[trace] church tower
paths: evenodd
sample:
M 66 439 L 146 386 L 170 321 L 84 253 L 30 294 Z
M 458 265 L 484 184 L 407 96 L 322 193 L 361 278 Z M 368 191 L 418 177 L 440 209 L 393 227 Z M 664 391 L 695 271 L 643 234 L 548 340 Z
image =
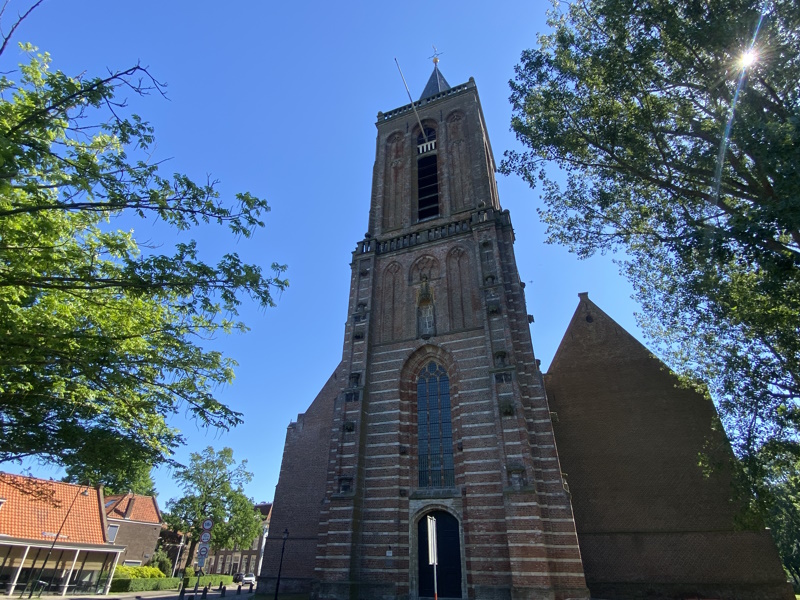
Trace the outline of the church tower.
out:
M 377 115 L 377 141 L 368 232 L 353 251 L 349 308 L 341 362 L 308 410 L 289 427 L 259 589 L 272 595 L 281 568 L 280 591 L 311 591 L 313 599 L 434 597 L 434 569 L 429 563 L 428 516 L 435 519 L 438 559 L 436 583 L 441 598 L 554 599 L 588 597 L 570 502 L 556 452 L 551 416 L 531 341 L 524 294 L 513 252 L 514 235 L 509 214 L 500 207 L 494 176 L 495 164 L 474 79 L 451 88 L 436 65 L 419 102 Z M 282 545 L 282 531 L 290 532 Z

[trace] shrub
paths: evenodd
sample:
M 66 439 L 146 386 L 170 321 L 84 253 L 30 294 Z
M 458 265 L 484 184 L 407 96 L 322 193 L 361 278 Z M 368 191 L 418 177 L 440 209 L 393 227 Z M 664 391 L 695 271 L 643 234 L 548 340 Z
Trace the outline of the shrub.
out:
M 172 563 L 166 552 L 162 548 L 158 548 L 154 553 L 147 566 L 157 567 L 162 572 L 166 574 L 172 572 Z
M 192 566 L 186 566 L 185 570 L 184 571 L 184 576 L 188 578 L 191 578 L 194 574 L 194 570 Z
M 184 586 L 186 589 L 193 588 L 199 579 L 199 586 L 203 587 L 207 585 L 214 587 L 218 586 L 221 581 L 226 586 L 233 584 L 233 576 L 229 575 L 218 575 L 212 574 L 199 577 L 184 578 Z
M 115 577 L 111 585 L 110 592 L 114 593 L 177 589 L 180 582 L 180 578 L 168 578 L 164 577 L 158 578 L 142 578 L 118 579 Z
M 166 578 L 165 574 L 158 568 L 150 566 L 127 566 L 123 565 L 116 568 L 114 574 L 114 579 L 143 579 Z

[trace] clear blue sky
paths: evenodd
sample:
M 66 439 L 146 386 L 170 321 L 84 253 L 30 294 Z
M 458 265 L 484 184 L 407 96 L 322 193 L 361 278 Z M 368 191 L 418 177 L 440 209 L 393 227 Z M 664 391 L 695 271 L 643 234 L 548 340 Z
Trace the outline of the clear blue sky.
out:
M 16 41 L 29 41 L 52 54 L 54 67 L 70 74 L 101 74 L 140 63 L 167 85 L 169 99 L 128 97 L 133 109 L 156 127 L 155 159 L 172 159 L 163 167 L 203 181 L 207 175 L 220 180 L 223 195 L 247 190 L 270 201 L 266 228 L 249 241 L 236 241 L 215 231 L 198 231 L 198 241 L 210 255 L 232 251 L 266 268 L 274 261 L 288 264 L 289 290 L 276 299 L 279 307 L 265 311 L 244 305 L 241 312 L 252 331 L 213 343 L 239 362 L 235 385 L 218 391 L 221 399 L 245 415 L 245 424 L 230 432 L 205 431 L 180 416 L 171 421 L 187 435 L 188 445 L 175 456 L 180 461 L 207 445 L 232 447 L 237 460 L 246 459 L 255 478 L 245 491 L 257 501 L 272 500 L 277 481 L 287 424 L 304 411 L 340 360 L 347 307 L 351 252 L 366 230 L 375 146 L 375 115 L 409 102 L 393 59 L 397 57 L 416 100 L 431 72 L 432 43 L 442 52 L 440 69 L 451 85 L 476 79 L 496 160 L 517 144 L 510 131 L 509 82 L 521 51 L 536 44 L 536 33 L 546 31 L 545 12 L 551 3 L 541 0 L 489 3 L 476 1 L 340 2 L 216 2 L 176 0 L 82 0 L 75 2 L 48 0 L 17 30 Z M 501 204 L 510 210 L 516 233 L 516 256 L 526 292 L 536 355 L 547 368 L 583 290 L 626 329 L 638 336 L 630 287 L 607 256 L 581 261 L 562 248 L 544 245 L 544 231 L 536 216 L 539 195 L 517 179 L 497 175 Z M 172 245 L 174 235 L 144 221 L 136 223 L 136 236 Z M 160 505 L 179 493 L 167 469 L 155 473 Z M 6 12 L 2 28 L 7 32 L 11 17 L 29 6 L 14 0 Z M 3 58 L 3 72 L 22 59 L 12 47 Z M 32 465 L 34 475 L 59 478 L 56 469 Z

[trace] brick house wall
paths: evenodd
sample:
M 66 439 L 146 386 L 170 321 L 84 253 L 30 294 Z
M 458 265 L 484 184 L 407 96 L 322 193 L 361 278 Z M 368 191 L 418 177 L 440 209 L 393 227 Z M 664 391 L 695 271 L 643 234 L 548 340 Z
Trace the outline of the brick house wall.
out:
M 148 563 L 156 549 L 162 528 L 161 514 L 156 499 L 151 496 L 130 493 L 122 495 L 112 495 L 105 498 L 105 516 L 108 529 L 117 528 L 115 543 L 127 547 L 120 558 L 120 564 L 139 565 L 144 565 Z

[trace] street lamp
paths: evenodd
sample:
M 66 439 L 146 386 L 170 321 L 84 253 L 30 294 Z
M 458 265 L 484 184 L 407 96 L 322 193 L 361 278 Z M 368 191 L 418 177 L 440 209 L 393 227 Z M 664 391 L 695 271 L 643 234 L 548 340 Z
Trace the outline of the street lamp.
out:
M 80 491 L 80 487 L 68 509 L 66 514 L 55 536 L 54 540 L 34 581 L 28 596 L 28 599 L 30 599 L 41 577 L 54 548 L 68 519 L 70 513 L 79 495 L 83 495 L 85 498 L 89 496 L 88 485 L 84 490 Z
M 281 576 L 283 558 L 286 542 L 288 538 L 289 534 L 288 528 L 284 530 L 282 537 L 283 541 L 282 546 L 281 556 L 279 564 L 279 568 L 274 599 L 274 600 L 278 600 L 278 594 Z

